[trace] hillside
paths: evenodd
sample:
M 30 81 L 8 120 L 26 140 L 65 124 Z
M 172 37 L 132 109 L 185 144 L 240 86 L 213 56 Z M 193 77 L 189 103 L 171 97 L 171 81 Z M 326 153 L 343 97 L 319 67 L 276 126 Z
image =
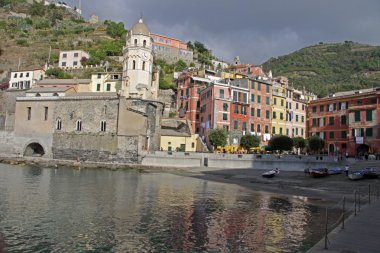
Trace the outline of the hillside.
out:
M 272 58 L 263 64 L 263 67 L 266 72 L 272 70 L 274 76 L 287 76 L 294 87 L 299 88 L 305 87 L 319 96 L 325 96 L 331 93 L 348 90 L 380 86 L 380 47 L 367 45 L 347 41 L 343 43 L 329 44 L 321 43 L 318 45 L 307 47 L 290 54 L 276 58 Z

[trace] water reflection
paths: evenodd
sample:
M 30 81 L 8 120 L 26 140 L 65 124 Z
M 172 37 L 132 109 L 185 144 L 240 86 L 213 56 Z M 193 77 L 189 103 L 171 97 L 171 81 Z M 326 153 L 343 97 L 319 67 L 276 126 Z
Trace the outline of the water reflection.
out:
M 323 229 L 321 222 L 323 215 L 320 209 L 303 199 L 294 198 L 286 199 L 263 193 L 251 192 L 239 187 L 167 174 L 155 173 L 149 174 L 125 171 L 55 169 L 41 169 L 0 165 L 0 230 L 4 235 L 8 252 L 24 251 L 29 252 L 41 251 L 66 252 L 88 251 L 101 252 L 111 251 L 142 252 L 197 252 L 201 251 L 214 252 L 295 252 L 302 251 L 314 244 L 322 237 Z

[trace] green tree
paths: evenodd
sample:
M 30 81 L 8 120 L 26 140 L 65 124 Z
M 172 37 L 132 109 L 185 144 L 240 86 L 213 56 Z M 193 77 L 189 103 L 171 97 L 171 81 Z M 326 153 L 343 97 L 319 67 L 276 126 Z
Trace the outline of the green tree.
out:
M 174 70 L 176 71 L 180 71 L 178 72 L 182 71 L 187 68 L 187 64 L 181 59 L 177 61 L 174 65 Z
M 306 147 L 306 140 L 302 137 L 296 137 L 292 138 L 294 145 L 294 147 L 298 149 L 299 148 L 301 150 Z
M 241 146 L 249 150 L 250 148 L 255 147 L 259 147 L 261 139 L 258 137 L 254 135 L 244 135 L 243 137 L 242 135 L 240 142 L 240 146 Z
M 208 51 L 208 50 L 204 45 L 204 44 L 198 41 L 195 41 L 194 44 L 194 48 L 200 53 L 204 53 Z
M 60 79 L 68 79 L 72 78 L 72 76 L 68 74 L 63 70 L 59 68 L 51 68 L 53 69 L 49 69 L 46 71 L 46 75 L 50 77 L 54 77 Z
M 38 2 L 34 1 L 29 10 L 29 14 L 32 16 L 40 16 L 40 17 L 45 15 L 45 11 L 46 11 L 44 4 L 42 2 Z
M 123 38 L 127 31 L 126 30 L 124 27 L 124 24 L 121 22 L 117 23 L 112 21 L 106 20 L 105 23 L 107 25 L 106 32 L 109 35 L 114 38 Z
M 310 137 L 308 141 L 309 148 L 310 150 L 315 152 L 315 151 L 319 152 L 320 150 L 324 148 L 325 143 L 323 139 L 316 135 L 315 135 L 311 137 Z
M 228 134 L 226 130 L 224 129 L 213 129 L 209 131 L 209 136 L 208 136 L 211 143 L 214 147 L 216 150 L 217 146 L 224 146 L 227 144 L 227 140 Z
M 269 142 L 269 146 L 273 149 L 271 150 L 276 150 L 280 151 L 280 153 L 285 150 L 291 150 L 293 147 L 293 141 L 290 137 L 283 135 L 278 135 L 273 137 L 272 137 Z

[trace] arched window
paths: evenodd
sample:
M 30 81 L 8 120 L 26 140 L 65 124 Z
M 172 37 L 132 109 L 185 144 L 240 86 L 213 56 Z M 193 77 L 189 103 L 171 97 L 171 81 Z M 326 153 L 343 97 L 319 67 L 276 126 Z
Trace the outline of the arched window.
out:
M 106 132 L 106 121 L 104 120 L 102 120 L 100 126 L 100 131 L 102 132 Z
M 143 43 L 143 47 L 146 47 L 146 40 L 144 40 Z
M 56 121 L 56 130 L 61 130 L 62 128 L 62 120 L 59 118 L 57 118 Z
M 145 61 L 143 61 L 142 66 L 142 70 L 145 70 L 145 63 L 146 65 Z
M 82 121 L 81 120 L 77 120 L 76 125 L 76 130 L 78 131 L 82 131 Z
M 133 70 L 136 69 L 136 62 L 137 61 L 133 60 L 133 64 L 132 68 Z

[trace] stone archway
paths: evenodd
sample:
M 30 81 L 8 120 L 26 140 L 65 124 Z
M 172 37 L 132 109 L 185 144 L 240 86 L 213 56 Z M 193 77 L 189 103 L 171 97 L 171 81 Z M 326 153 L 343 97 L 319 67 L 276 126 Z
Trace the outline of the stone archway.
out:
M 366 144 L 362 144 L 358 146 L 357 150 L 357 154 L 359 155 L 363 155 L 367 153 L 368 155 L 370 147 Z
M 32 142 L 34 143 L 30 143 L 25 149 L 24 152 L 24 156 L 43 156 L 45 153 L 45 151 L 41 144 L 40 144 L 36 142 Z

